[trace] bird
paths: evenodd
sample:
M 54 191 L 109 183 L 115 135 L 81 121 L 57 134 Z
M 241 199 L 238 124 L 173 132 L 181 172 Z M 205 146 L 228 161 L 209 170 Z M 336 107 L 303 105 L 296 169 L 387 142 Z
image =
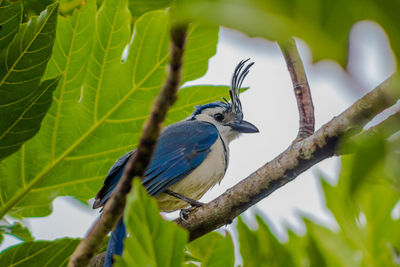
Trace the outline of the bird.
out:
M 233 74 L 229 91 L 230 101 L 225 98 L 219 101 L 197 106 L 192 114 L 184 120 L 165 127 L 161 132 L 150 162 L 146 169 L 142 178 L 142 183 L 148 194 L 156 198 L 160 211 L 169 212 L 181 209 L 181 217 L 190 208 L 201 206 L 203 203 L 197 201 L 216 184 L 220 183 L 226 172 L 229 161 L 229 143 L 244 133 L 255 133 L 259 132 L 257 127 L 244 119 L 242 107 L 239 96 L 242 84 L 254 62 L 247 62 L 251 59 L 241 60 L 236 67 Z M 100 190 L 97 194 L 93 205 L 94 209 L 103 207 L 111 195 L 122 175 L 126 164 L 136 150 L 132 150 L 120 157 L 110 169 Z M 107 248 L 104 265 L 106 267 L 111 267 L 113 263 L 113 254 L 122 255 L 123 247 L 123 240 L 127 234 L 122 218 L 111 234 Z

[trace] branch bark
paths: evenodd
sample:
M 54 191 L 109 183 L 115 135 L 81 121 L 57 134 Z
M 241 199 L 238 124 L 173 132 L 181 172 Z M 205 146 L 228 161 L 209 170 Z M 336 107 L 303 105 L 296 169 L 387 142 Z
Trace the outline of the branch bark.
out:
M 183 58 L 183 53 L 187 29 L 187 25 L 171 27 L 171 56 L 169 66 L 169 72 L 166 80 L 160 93 L 155 100 L 153 104 L 150 116 L 146 123 L 136 152 L 126 165 L 123 175 L 112 195 L 105 205 L 102 215 L 90 230 L 86 237 L 80 243 L 71 257 L 68 266 L 87 266 L 89 262 L 99 248 L 107 234 L 113 229 L 121 217 L 126 203 L 126 197 L 131 188 L 131 183 L 134 177 L 141 177 L 151 158 L 163 122 L 169 108 L 175 101 L 181 78 L 181 69 Z
M 190 232 L 190 240 L 193 240 L 209 232 L 227 224 L 250 207 L 293 179 L 317 163 L 336 154 L 339 141 L 346 137 L 358 133 L 366 123 L 383 110 L 394 104 L 400 97 L 400 81 L 399 74 L 393 75 L 372 91 L 357 101 L 345 111 L 320 128 L 316 133 L 301 141 L 293 144 L 277 157 L 263 166 L 220 196 L 211 202 L 193 210 L 184 221 L 179 218 L 174 221 Z
M 296 46 L 295 40 L 292 38 L 285 42 L 280 42 L 279 45 L 285 59 L 288 70 L 291 77 L 292 82 L 297 103 L 299 114 L 299 131 L 294 143 L 298 142 L 310 136 L 314 133 L 315 128 L 314 108 L 312 100 L 311 93 L 308 82 L 305 72 L 303 64 Z

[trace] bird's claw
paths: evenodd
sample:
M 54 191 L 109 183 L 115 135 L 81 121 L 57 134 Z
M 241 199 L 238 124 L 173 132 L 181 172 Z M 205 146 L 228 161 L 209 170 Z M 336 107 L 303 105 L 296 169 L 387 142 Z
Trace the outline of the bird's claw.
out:
M 180 210 L 179 216 L 182 221 L 186 222 L 189 215 L 191 211 L 195 209 L 197 207 L 192 206 L 191 207 L 183 209 Z
M 204 203 L 194 200 L 192 200 L 189 204 L 192 206 L 184 209 L 181 209 L 180 212 L 179 216 L 181 220 L 186 222 L 189 215 L 193 210 L 204 205 Z

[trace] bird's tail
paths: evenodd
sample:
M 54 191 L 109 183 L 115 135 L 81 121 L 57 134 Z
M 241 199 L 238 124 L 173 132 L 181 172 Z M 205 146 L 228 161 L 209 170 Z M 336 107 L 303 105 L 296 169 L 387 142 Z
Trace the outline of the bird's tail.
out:
M 122 255 L 123 247 L 123 241 L 126 235 L 126 231 L 125 226 L 123 222 L 123 219 L 121 219 L 118 224 L 117 226 L 111 234 L 108 244 L 106 254 L 105 256 L 104 267 L 112 267 L 113 263 L 113 255 L 117 255 L 121 256 Z

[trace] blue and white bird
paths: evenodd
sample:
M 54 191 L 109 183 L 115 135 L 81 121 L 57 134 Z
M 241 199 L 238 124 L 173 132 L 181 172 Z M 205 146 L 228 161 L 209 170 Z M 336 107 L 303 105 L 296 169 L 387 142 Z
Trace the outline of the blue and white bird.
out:
M 246 64 L 248 60 L 244 60 L 239 63 L 233 74 L 231 87 L 229 91 L 231 99 L 230 103 L 226 99 L 196 107 L 192 115 L 182 121 L 173 124 L 165 128 L 160 135 L 151 161 L 144 174 L 142 182 L 148 193 L 156 198 L 161 211 L 169 212 L 188 207 L 202 205 L 198 201 L 208 190 L 221 181 L 225 174 L 229 160 L 229 143 L 243 133 L 258 133 L 258 128 L 243 119 L 243 113 L 239 95 L 241 86 L 253 63 Z M 93 208 L 100 208 L 108 200 L 122 175 L 125 165 L 130 157 L 136 152 L 134 150 L 127 153 L 117 160 L 108 173 L 103 186 L 96 196 Z M 108 267 L 112 266 L 112 258 L 114 254 L 121 255 L 123 248 L 123 240 L 126 236 L 124 222 L 121 220 L 111 235 L 107 250 L 104 266 Z

